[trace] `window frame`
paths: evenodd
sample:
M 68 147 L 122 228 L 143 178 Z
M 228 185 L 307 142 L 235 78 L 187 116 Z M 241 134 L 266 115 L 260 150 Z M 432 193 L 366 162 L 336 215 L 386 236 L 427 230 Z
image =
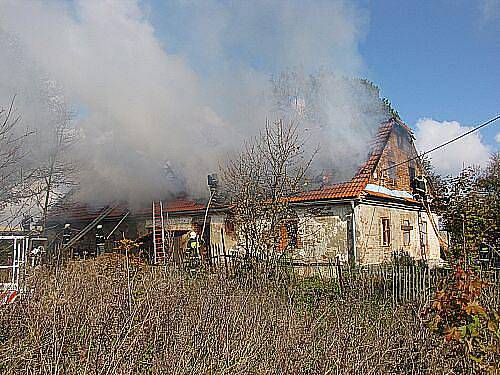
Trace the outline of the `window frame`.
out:
M 410 186 L 413 190 L 415 181 L 416 175 L 416 170 L 415 166 L 410 164 L 408 167 L 408 171 L 410 183 Z
M 381 224 L 380 229 L 381 227 L 381 245 L 384 246 L 390 246 L 392 242 L 391 233 L 391 225 L 390 218 L 388 217 L 381 217 L 380 219 Z
M 403 246 L 410 246 L 411 244 L 411 230 L 409 229 L 402 229 L 402 240 Z M 403 219 L 402 222 L 402 227 L 410 227 L 410 220 L 408 219 Z M 406 233 L 408 237 L 408 242 L 406 242 L 406 238 L 405 237 Z
M 424 249 L 427 249 L 428 247 L 428 227 L 427 222 L 426 220 L 422 220 L 420 224 L 420 239 L 422 246 L 423 244 Z M 425 227 L 425 232 L 424 230 Z

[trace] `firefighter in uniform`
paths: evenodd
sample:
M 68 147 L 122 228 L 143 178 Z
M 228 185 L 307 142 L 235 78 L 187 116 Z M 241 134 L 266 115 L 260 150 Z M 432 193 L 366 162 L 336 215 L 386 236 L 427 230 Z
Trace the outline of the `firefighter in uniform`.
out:
M 71 226 L 68 222 L 67 224 L 65 224 L 63 231 L 62 239 L 62 243 L 63 247 L 66 247 L 69 243 L 71 239 Z
M 100 223 L 96 228 L 96 255 L 98 256 L 104 254 L 105 248 L 105 238 L 104 234 L 103 227 Z
M 188 238 L 187 245 L 184 260 L 184 266 L 187 271 L 196 271 L 199 266 L 200 261 L 199 246 L 199 241 L 196 232 L 192 231 L 189 235 L 189 240 Z
M 427 181 L 425 177 L 423 176 L 416 176 L 414 182 L 414 191 L 425 203 L 427 200 L 427 191 L 428 193 Z

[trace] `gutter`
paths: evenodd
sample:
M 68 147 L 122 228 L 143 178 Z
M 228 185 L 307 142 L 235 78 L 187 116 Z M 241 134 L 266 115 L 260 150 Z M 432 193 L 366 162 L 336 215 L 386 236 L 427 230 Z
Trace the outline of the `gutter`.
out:
M 350 203 L 359 198 L 354 197 L 352 198 L 344 198 L 318 199 L 307 201 L 290 202 L 291 207 L 292 206 L 319 206 L 327 204 L 341 204 Z
M 418 202 L 414 202 L 399 200 L 392 200 L 374 197 L 375 196 L 365 196 L 361 201 L 366 204 L 369 204 L 378 206 L 398 208 L 417 211 L 422 209 L 422 205 Z

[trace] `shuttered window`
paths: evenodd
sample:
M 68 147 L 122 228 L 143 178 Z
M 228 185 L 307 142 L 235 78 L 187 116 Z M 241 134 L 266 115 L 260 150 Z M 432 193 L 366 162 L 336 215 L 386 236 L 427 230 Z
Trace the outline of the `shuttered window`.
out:
M 389 246 L 391 242 L 390 222 L 389 218 L 381 218 L 381 223 L 382 241 L 382 245 L 385 246 Z

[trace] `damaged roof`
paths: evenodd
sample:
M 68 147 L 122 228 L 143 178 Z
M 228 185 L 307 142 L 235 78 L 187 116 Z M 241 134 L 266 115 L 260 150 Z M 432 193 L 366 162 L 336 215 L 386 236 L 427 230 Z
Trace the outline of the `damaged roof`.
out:
M 370 145 L 371 151 L 367 160 L 361 165 L 353 178 L 349 181 L 326 186 L 319 189 L 301 192 L 290 198 L 291 203 L 296 203 L 326 200 L 347 199 L 357 198 L 364 194 L 380 198 L 399 198 L 388 194 L 365 189 L 366 188 L 388 142 L 391 132 L 395 126 L 399 126 L 407 132 L 412 139 L 414 139 L 411 129 L 399 119 L 393 118 L 380 124 L 377 134 Z M 69 220 L 76 221 L 88 221 L 96 218 L 110 206 L 115 206 L 106 217 L 107 220 L 120 219 L 129 209 L 125 202 L 96 206 L 79 203 L 63 203 L 49 212 L 49 221 L 56 221 Z M 206 209 L 206 202 L 193 201 L 183 197 L 163 202 L 163 212 L 173 214 L 180 213 L 184 214 L 196 212 L 201 212 Z M 152 205 L 147 205 L 131 211 L 135 215 L 148 217 L 151 213 Z M 413 203 L 417 201 L 409 198 L 400 198 Z
M 396 118 L 392 118 L 387 121 L 380 124 L 377 134 L 370 145 L 371 151 L 367 160 L 362 164 L 353 178 L 349 181 L 326 186 L 319 189 L 300 193 L 290 199 L 296 203 L 321 200 L 342 199 L 350 199 L 359 197 L 362 193 L 372 195 L 371 191 L 364 191 L 370 180 L 370 178 L 378 163 L 386 146 L 394 126 L 401 126 L 413 140 L 414 136 L 411 130 L 405 123 Z M 384 194 L 372 193 L 380 197 L 395 198 Z
M 110 213 L 106 215 L 106 220 L 113 220 L 121 218 L 129 211 L 138 216 L 145 216 L 149 217 L 151 214 L 152 206 L 143 206 L 132 210 L 126 202 L 112 203 L 105 205 L 93 205 L 81 203 L 66 202 L 52 209 L 49 214 L 49 221 L 54 222 L 67 220 L 74 221 L 88 221 L 96 218 L 109 207 L 113 207 Z M 164 203 L 163 204 L 163 212 L 172 214 L 177 213 L 184 213 L 204 210 L 207 205 L 189 200 L 185 198 L 178 198 Z

